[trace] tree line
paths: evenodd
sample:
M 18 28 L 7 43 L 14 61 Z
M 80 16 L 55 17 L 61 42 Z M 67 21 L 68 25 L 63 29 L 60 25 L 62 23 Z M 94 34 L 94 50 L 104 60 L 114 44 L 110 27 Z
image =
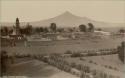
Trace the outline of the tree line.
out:
M 19 34 L 31 35 L 33 32 L 38 33 L 44 32 L 45 33 L 49 33 L 47 32 L 54 33 L 58 32 L 62 33 L 60 32 L 65 32 L 64 28 L 57 27 L 56 23 L 51 23 L 49 27 L 41 27 L 43 26 L 39 27 L 34 27 L 28 23 L 27 24 L 25 27 L 20 27 L 19 32 L 21 33 Z M 93 32 L 95 27 L 94 26 L 92 23 L 88 23 L 89 28 L 87 28 L 87 26 L 83 24 L 79 25 L 79 30 L 82 32 Z M 13 34 L 11 33 L 15 30 L 13 29 L 14 27 L 13 25 L 13 28 L 10 28 L 6 26 L 5 26 L 0 29 L 1 31 L 1 35 L 6 35 Z M 75 30 L 75 28 L 67 28 L 69 32 L 74 32 Z

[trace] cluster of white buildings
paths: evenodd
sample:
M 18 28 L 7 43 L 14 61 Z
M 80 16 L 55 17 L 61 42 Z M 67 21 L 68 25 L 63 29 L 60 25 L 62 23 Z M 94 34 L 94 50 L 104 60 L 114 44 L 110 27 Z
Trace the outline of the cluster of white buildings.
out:
M 89 33 L 79 32 L 65 33 L 47 33 L 35 34 L 27 37 L 27 40 L 30 41 L 48 41 L 61 40 L 75 39 L 79 39 L 86 38 L 89 36 L 94 37 L 107 38 L 109 38 L 111 34 L 110 32 L 98 31 L 94 31 L 93 33 Z

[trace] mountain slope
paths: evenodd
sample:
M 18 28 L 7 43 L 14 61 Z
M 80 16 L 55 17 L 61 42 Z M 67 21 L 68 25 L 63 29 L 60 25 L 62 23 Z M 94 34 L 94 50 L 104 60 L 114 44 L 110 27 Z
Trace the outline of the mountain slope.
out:
M 57 24 L 58 27 L 76 27 L 80 25 L 81 24 L 85 24 L 86 25 L 91 22 L 92 23 L 97 27 L 119 27 L 117 26 L 124 27 L 125 25 L 125 24 L 110 23 L 101 22 L 93 20 L 90 19 L 86 17 L 82 17 L 74 15 L 71 13 L 67 11 L 62 14 L 52 18 L 46 20 L 42 20 L 38 21 L 30 22 L 29 23 L 34 26 L 50 26 L 50 23 L 54 23 L 53 22 Z M 11 26 L 14 24 L 10 23 L 6 24 L 8 23 L 2 23 L 2 25 L 11 25 Z M 22 22 L 21 24 L 22 26 L 26 25 L 26 22 Z

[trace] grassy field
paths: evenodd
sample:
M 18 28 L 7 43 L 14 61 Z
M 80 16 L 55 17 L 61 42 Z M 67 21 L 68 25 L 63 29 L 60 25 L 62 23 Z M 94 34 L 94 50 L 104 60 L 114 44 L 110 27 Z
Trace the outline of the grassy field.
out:
M 64 78 L 65 75 L 65 78 L 78 78 L 76 77 L 75 76 L 60 70 L 54 67 L 42 62 L 37 60 L 28 59 L 24 58 L 26 59 L 22 58 L 24 59 L 22 59 L 15 60 L 19 62 L 15 62 L 17 63 L 11 65 L 8 69 L 8 75 L 11 76 L 25 76 L 27 78 L 61 78 L 61 74 L 63 77 Z
M 16 44 L 18 45 L 14 47 L 7 46 L 9 47 L 2 47 L 1 50 L 5 50 L 6 51 L 10 54 L 14 53 L 27 54 L 43 54 L 60 53 L 64 53 L 68 50 L 75 51 L 92 50 L 92 49 L 96 50 L 98 49 L 113 48 L 117 48 L 117 46 L 121 44 L 121 42 L 125 39 L 117 38 L 115 39 L 94 39 L 76 40 L 69 40 L 61 41 L 43 42 L 28 42 L 28 45 L 30 46 L 24 46 L 24 42 L 20 42 Z M 18 76 L 23 75 L 32 78 L 61 78 L 61 75 L 63 78 L 78 78 L 73 75 L 71 75 L 65 72 L 61 71 L 56 68 L 39 61 L 35 60 L 29 60 L 23 59 L 25 60 L 20 60 L 16 62 L 18 63 L 14 65 L 9 68 L 8 73 L 11 75 L 20 75 Z M 106 55 L 104 56 L 100 56 L 84 57 L 85 61 L 81 60 L 79 59 L 81 58 L 68 58 L 64 59 L 66 60 L 71 63 L 71 62 L 75 62 L 76 64 L 80 64 L 90 66 L 91 69 L 97 69 L 113 75 L 120 76 L 120 78 L 125 78 L 123 77 L 122 77 L 125 72 L 123 72 L 123 65 L 120 60 L 119 60 L 117 55 Z M 106 65 L 118 69 L 116 70 L 107 68 Z M 90 63 L 93 62 L 95 63 Z M 65 77 L 64 76 L 65 74 Z
M 17 43 L 17 46 L 13 47 L 7 46 L 9 47 L 2 47 L 2 50 L 5 50 L 10 53 L 19 53 L 28 54 L 26 53 L 35 54 L 39 54 L 50 53 L 48 54 L 53 53 L 63 53 L 67 51 L 67 50 L 76 51 L 90 50 L 92 49 L 96 50 L 96 49 L 111 48 L 115 48 L 125 39 L 103 39 L 95 40 L 89 39 L 91 40 L 70 40 L 60 41 L 40 42 L 28 42 L 28 45 L 30 46 L 25 47 L 23 43 L 24 42 Z
M 85 57 L 82 59 L 87 59 L 85 60 L 90 62 L 90 60 L 97 63 L 98 64 L 102 66 L 107 66 L 105 65 L 110 66 L 114 68 L 115 68 L 120 71 L 123 71 L 123 64 L 119 59 L 118 54 L 115 54 L 111 55 L 97 56 Z
M 83 57 L 81 58 L 85 60 L 80 60 L 80 58 L 68 58 L 64 59 L 71 63 L 74 62 L 77 64 L 85 65 L 91 67 L 89 68 L 93 70 L 94 69 L 102 71 L 106 73 L 111 74 L 115 76 L 120 76 L 118 77 L 123 78 L 123 76 L 125 72 L 123 68 L 125 67 L 123 67 L 124 65 L 123 64 L 119 59 L 117 55 L 118 54 L 113 54 L 115 55 L 109 55 L 97 56 Z M 112 67 L 112 69 L 108 68 L 110 66 Z M 108 67 L 104 67 L 107 66 L 108 66 Z M 116 69 L 118 70 L 115 70 Z

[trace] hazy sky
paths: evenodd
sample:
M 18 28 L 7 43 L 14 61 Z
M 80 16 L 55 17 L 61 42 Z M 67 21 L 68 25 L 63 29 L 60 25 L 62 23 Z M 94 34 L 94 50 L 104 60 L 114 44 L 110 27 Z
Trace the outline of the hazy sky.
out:
M 27 21 L 25 22 L 32 21 L 36 21 L 46 19 L 53 17 L 54 17 L 61 14 L 66 11 L 68 11 L 75 15 L 83 17 L 87 17 L 95 20 L 107 22 L 120 23 L 124 23 L 125 21 L 125 1 L 92 1 L 72 1 L 74 0 L 70 1 L 59 1 L 55 0 L 51 1 L 47 0 L 49 1 L 31 0 L 22 0 L 18 1 L 14 0 L 3 0 L 1 1 L 0 10 L 1 8 L 0 15 L 0 21 L 5 22 L 15 22 L 15 18 L 18 17 L 20 18 L 20 21 Z

